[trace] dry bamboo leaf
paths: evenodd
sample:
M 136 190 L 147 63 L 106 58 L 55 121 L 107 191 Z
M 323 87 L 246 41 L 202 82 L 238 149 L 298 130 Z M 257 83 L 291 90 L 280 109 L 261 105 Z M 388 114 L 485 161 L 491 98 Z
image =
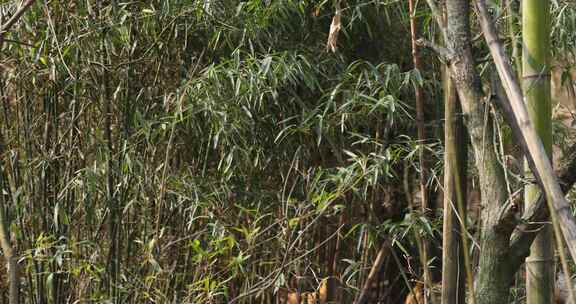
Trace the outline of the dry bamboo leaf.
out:
M 314 17 L 319 17 L 320 15 L 321 10 L 321 6 L 319 6 L 315 8 L 313 14 Z
M 327 42 L 327 51 L 329 51 L 336 52 L 337 46 L 337 41 L 338 35 L 341 29 L 341 9 L 340 2 L 339 0 L 336 4 L 336 11 L 331 23 L 329 34 Z

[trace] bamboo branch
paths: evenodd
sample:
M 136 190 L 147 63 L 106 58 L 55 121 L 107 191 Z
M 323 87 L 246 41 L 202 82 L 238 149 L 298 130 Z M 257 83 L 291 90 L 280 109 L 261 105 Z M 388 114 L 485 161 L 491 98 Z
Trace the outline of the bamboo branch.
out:
M 444 61 L 450 62 L 453 58 L 454 56 L 452 52 L 448 49 L 425 39 L 421 38 L 416 41 L 417 45 L 428 48 L 432 50 L 438 54 Z
M 28 0 L 23 4 L 21 5 L 19 9 L 15 12 L 5 24 L 3 24 L 0 30 L 1 33 L 4 33 L 10 29 L 20 18 L 26 11 L 35 1 L 36 0 Z
M 355 302 L 355 304 L 363 304 L 367 303 L 368 299 L 368 295 L 373 282 L 376 278 L 379 271 L 386 255 L 387 255 L 389 248 L 388 241 L 384 241 L 380 248 L 375 261 L 364 284 L 364 285 L 358 298 Z
M 525 257 L 529 256 L 530 246 L 540 228 L 544 224 L 540 223 L 545 220 L 550 212 L 547 209 L 546 199 L 545 195 L 541 192 L 536 202 L 525 210 L 515 232 L 512 234 L 510 242 L 510 257 L 511 262 L 520 266 Z M 558 178 L 562 191 L 566 192 L 570 190 L 576 182 L 576 145 L 570 148 L 571 153 L 566 156 L 562 168 L 558 170 L 556 174 Z
M 2 47 L 4 40 L 4 36 L 10 29 L 34 3 L 37 0 L 26 0 L 14 14 L 3 24 L 2 25 L 0 29 L 0 48 Z

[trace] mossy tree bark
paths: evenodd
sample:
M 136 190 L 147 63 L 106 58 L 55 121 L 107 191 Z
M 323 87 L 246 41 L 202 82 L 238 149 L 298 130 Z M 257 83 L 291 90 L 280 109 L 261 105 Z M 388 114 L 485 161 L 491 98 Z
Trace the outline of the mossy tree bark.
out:
M 450 55 L 450 65 L 451 75 L 458 92 L 468 130 L 474 151 L 475 164 L 478 169 L 482 201 L 482 220 L 480 236 L 480 245 L 482 249 L 480 256 L 474 291 L 475 294 L 470 295 L 472 303 L 486 304 L 491 303 L 495 304 L 507 297 L 512 277 L 507 261 L 507 255 L 508 243 L 511 230 L 500 227 L 499 216 L 500 211 L 507 199 L 503 170 L 498 161 L 493 142 L 492 121 L 486 118 L 487 109 L 478 73 L 475 69 L 475 64 L 471 44 L 470 21 L 470 2 L 466 0 L 446 0 L 446 11 L 445 39 Z
M 479 238 L 481 249 L 474 287 L 469 295 L 470 303 L 489 304 L 498 304 L 508 296 L 509 288 L 516 270 L 511 267 L 509 256 L 509 241 L 515 226 L 502 217 L 502 212 L 508 204 L 508 195 L 502 166 L 498 160 L 494 146 L 492 121 L 489 116 L 487 98 L 483 95 L 479 74 L 476 70 L 471 44 L 470 19 L 471 3 L 466 0 L 445 0 L 445 12 L 441 12 L 433 0 L 428 0 L 430 5 L 442 29 L 445 43 L 445 49 L 436 48 L 449 62 L 451 77 L 457 90 L 462 107 L 465 123 L 473 146 L 475 164 L 478 169 L 482 201 L 481 230 Z M 445 14 L 446 19 L 442 18 Z
M 526 209 L 520 221 L 515 197 L 508 197 L 502 168 L 499 164 L 494 148 L 491 123 L 486 106 L 489 99 L 484 96 L 480 84 L 480 77 L 475 68 L 474 58 L 472 54 L 469 16 L 471 8 L 470 2 L 466 0 L 446 0 L 444 13 L 436 4 L 435 0 L 427 0 L 435 18 L 441 29 L 446 46 L 440 47 L 425 41 L 421 42 L 437 51 L 449 64 L 451 76 L 457 89 L 462 106 L 466 124 L 474 151 L 475 164 L 478 169 L 482 199 L 482 220 L 480 236 L 480 254 L 474 286 L 469 294 L 470 303 L 489 304 L 498 304 L 507 298 L 510 286 L 514 275 L 530 252 L 529 248 L 536 236 L 535 232 L 540 226 L 534 222 L 543 219 L 547 208 L 544 195 L 540 194 L 534 205 Z M 554 175 L 541 142 L 533 127 L 522 101 L 523 97 L 514 74 L 511 70 L 484 1 L 475 0 L 481 26 L 506 94 L 504 100 L 495 99 L 512 129 L 515 139 L 528 157 L 531 170 L 536 176 L 540 185 L 551 198 L 549 207 L 561 227 L 564 238 L 568 244 L 572 257 L 576 257 L 576 222 L 569 212 L 569 208 L 563 193 L 573 185 L 576 180 L 576 161 L 575 152 L 567 156 L 568 164 Z

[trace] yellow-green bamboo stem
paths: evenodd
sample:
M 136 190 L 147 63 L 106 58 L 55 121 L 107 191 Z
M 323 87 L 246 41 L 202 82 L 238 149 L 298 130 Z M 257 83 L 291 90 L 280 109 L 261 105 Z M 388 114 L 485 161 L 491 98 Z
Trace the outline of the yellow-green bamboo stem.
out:
M 550 57 L 549 53 L 550 47 L 550 17 L 549 13 L 550 7 L 549 0 L 524 0 L 522 7 L 523 61 L 522 69 L 523 79 L 523 89 L 529 115 L 548 155 L 551 156 L 552 141 L 550 89 Z M 526 273 L 527 304 L 549 304 L 553 302 L 554 280 L 554 258 L 553 231 L 551 226 L 545 225 L 531 246 L 531 254 L 526 260 Z M 535 203 L 540 191 L 538 186 L 534 184 L 525 186 L 525 200 L 527 205 Z M 530 176 L 528 168 L 526 175 Z
M 444 76 L 445 128 L 444 184 L 443 222 L 442 285 L 441 304 L 465 304 L 465 274 L 464 255 L 468 253 L 463 250 L 461 239 L 461 225 L 459 221 L 467 219 L 464 211 L 466 193 L 465 188 L 466 157 L 467 151 L 463 131 L 464 126 L 460 114 L 459 104 L 456 91 L 449 75 L 449 71 L 444 71 Z M 458 179 L 459 184 L 455 185 Z

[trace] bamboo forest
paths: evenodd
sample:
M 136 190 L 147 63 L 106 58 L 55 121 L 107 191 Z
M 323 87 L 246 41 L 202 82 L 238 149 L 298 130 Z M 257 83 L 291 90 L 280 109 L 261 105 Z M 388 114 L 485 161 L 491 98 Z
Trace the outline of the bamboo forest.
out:
M 0 304 L 120 303 L 249 304 L 576 304 L 576 143 L 576 2 L 572 0 L 0 0 Z

